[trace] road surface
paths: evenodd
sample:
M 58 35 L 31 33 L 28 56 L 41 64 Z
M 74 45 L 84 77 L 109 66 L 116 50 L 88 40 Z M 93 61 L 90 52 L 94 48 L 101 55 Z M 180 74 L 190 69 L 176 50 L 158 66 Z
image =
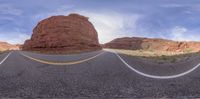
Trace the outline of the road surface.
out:
M 157 65 L 153 63 L 148 63 L 148 61 L 142 61 L 138 58 L 124 55 L 117 54 L 103 50 L 99 51 L 74 55 L 46 55 L 20 51 L 15 51 L 8 53 L 4 53 L 0 55 L 0 97 L 9 97 L 38 98 L 78 98 L 86 99 L 85 98 L 97 99 L 106 98 L 104 99 L 117 98 L 156 98 L 170 97 L 171 98 L 200 97 L 200 67 L 198 68 L 200 60 L 200 57 L 193 57 L 193 59 L 185 61 L 175 64 L 161 65 Z M 179 75 L 180 76 L 172 77 L 175 75 Z M 149 75 L 151 76 L 144 76 Z

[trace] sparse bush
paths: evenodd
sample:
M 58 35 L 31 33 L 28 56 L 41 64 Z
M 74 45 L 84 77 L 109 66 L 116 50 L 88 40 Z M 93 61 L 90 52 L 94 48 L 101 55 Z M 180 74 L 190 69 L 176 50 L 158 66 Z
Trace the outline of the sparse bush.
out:
M 153 52 L 155 51 L 152 49 L 148 49 L 148 51 Z
M 142 58 L 148 58 L 146 56 L 142 56 Z
M 185 53 L 191 53 L 192 51 L 192 49 L 188 48 L 183 51 Z
M 161 58 L 163 60 L 167 60 L 167 56 L 166 55 L 162 55 Z
M 189 60 L 190 58 L 191 57 L 187 57 L 186 60 Z
M 172 58 L 171 63 L 174 63 L 178 60 L 176 58 Z

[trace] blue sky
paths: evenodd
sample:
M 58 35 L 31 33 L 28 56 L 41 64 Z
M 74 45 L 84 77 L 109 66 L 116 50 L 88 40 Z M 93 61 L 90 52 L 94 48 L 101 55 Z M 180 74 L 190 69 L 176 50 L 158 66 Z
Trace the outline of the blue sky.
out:
M 186 41 L 200 41 L 200 0 L 0 0 L 0 41 L 6 41 L 13 44 L 22 43 L 27 39 L 31 37 L 32 30 L 37 24 L 41 20 L 48 17 L 55 15 L 67 15 L 71 13 L 78 13 L 85 16 L 88 16 L 95 27 L 99 35 L 99 39 L 101 43 L 105 43 L 115 38 L 129 36 L 137 36 L 159 38 L 163 38 L 175 40 Z

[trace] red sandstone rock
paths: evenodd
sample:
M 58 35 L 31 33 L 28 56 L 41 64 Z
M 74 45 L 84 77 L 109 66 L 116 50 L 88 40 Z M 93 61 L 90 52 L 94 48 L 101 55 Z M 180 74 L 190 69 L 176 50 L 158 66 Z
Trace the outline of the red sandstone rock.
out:
M 159 39 L 146 38 L 134 37 L 125 37 L 123 38 L 119 38 L 115 39 L 112 41 L 103 45 L 104 48 L 108 48 L 123 49 L 129 49 L 133 50 L 146 49 L 165 51 L 171 51 L 180 52 L 189 51 L 196 52 L 200 51 L 200 42 L 181 42 L 169 40 Z
M 96 50 L 101 49 L 101 47 L 98 40 L 98 35 L 94 27 L 88 20 L 88 18 L 77 14 L 71 14 L 68 16 L 54 16 L 41 21 L 41 22 L 37 23 L 39 24 L 34 28 L 33 33 L 31 39 L 26 41 L 23 47 L 23 50 L 35 51 L 63 53 L 67 52 L 86 51 Z

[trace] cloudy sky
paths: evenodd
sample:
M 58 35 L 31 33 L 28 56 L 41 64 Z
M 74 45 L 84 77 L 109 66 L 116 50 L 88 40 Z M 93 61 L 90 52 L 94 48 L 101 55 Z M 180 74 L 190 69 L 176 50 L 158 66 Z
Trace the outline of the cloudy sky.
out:
M 88 16 L 98 32 L 100 42 L 104 43 L 118 37 L 133 36 L 137 36 L 159 38 L 163 38 L 175 40 L 190 41 L 188 40 L 200 41 L 200 0 L 0 0 L 0 41 L 6 41 L 13 44 L 19 43 L 23 43 L 25 39 L 31 38 L 32 30 L 40 20 L 49 17 L 53 15 L 67 15 L 70 13 L 78 13 L 83 15 Z

